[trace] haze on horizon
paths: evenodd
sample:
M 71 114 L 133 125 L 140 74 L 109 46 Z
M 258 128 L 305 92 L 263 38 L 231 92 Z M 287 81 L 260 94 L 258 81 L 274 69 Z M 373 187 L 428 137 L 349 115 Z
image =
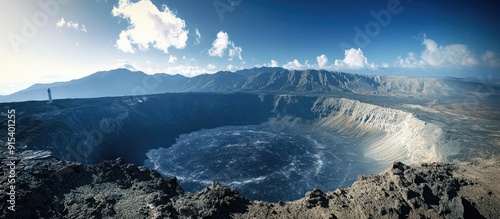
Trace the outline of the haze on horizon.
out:
M 187 76 L 265 66 L 292 69 L 323 69 L 365 74 L 386 75 L 401 75 L 421 77 L 458 77 L 496 79 L 500 78 L 500 24 L 496 17 L 500 12 L 495 1 L 482 0 L 474 2 L 462 0 L 456 1 L 405 0 L 363 1 L 333 1 L 223 0 L 204 1 L 200 0 L 102 0 L 88 1 L 66 0 L 11 1 L 1 0 L 0 7 L 6 9 L 0 16 L 2 22 L 0 45 L 0 95 L 12 93 L 36 83 L 46 83 L 80 78 L 98 71 L 120 68 L 143 71 L 149 74 L 156 73 L 181 74 Z

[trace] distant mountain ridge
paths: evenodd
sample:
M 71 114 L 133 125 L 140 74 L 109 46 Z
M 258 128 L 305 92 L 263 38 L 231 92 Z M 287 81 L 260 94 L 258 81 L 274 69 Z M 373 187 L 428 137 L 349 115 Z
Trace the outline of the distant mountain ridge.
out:
M 172 75 L 160 73 L 149 75 L 139 71 L 132 71 L 125 69 L 118 69 L 107 71 L 100 71 L 86 77 L 65 82 L 59 82 L 47 84 L 36 84 L 26 89 L 7 96 L 0 96 L 0 102 L 16 102 L 32 100 L 47 100 L 47 95 L 46 89 L 51 88 L 54 99 L 79 98 L 91 98 L 115 96 L 123 96 L 186 92 L 245 92 L 335 94 L 348 93 L 375 95 L 403 95 L 407 96 L 422 95 L 448 95 L 463 91 L 463 89 L 474 90 L 474 82 L 455 81 L 451 79 L 423 78 L 364 75 L 353 74 L 320 70 L 290 70 L 279 68 L 262 67 L 258 68 L 240 70 L 235 72 L 222 71 L 214 74 L 203 74 L 191 78 L 180 75 Z

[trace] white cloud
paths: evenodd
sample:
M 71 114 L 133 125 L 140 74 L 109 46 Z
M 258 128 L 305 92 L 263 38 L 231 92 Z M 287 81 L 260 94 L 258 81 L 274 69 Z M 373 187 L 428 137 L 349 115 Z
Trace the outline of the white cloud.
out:
M 125 52 L 133 53 L 135 50 L 132 45 L 136 45 L 141 50 L 147 50 L 150 45 L 157 49 L 167 53 L 169 48 L 172 47 L 179 49 L 185 48 L 189 32 L 186 28 L 185 21 L 175 15 L 165 4 L 161 12 L 150 0 L 142 0 L 133 4 L 128 0 L 119 0 L 118 7 L 114 6 L 112 12 L 113 16 L 121 17 L 128 20 L 130 24 L 128 28 L 120 33 L 119 38 L 116 43 L 117 48 Z
M 178 74 L 183 75 L 187 77 L 192 77 L 203 74 L 209 74 L 216 73 L 218 70 L 215 64 L 210 63 L 204 66 L 199 65 L 195 63 L 188 63 L 191 62 L 197 62 L 190 59 L 191 58 L 186 58 L 190 60 L 185 63 L 186 64 L 181 64 L 173 66 L 172 65 L 156 66 L 151 66 L 150 64 L 144 65 L 139 66 L 139 65 L 132 64 L 131 66 L 140 71 L 142 71 L 148 74 L 153 74 L 161 72 L 161 73 L 174 74 Z M 126 67 L 129 65 L 121 65 Z
M 387 63 L 382 63 L 382 67 L 384 68 L 388 68 L 391 66 Z
M 226 69 L 230 71 L 236 67 L 230 64 L 228 65 L 227 65 Z
M 206 67 L 202 67 L 194 65 L 181 65 L 164 68 L 155 70 L 154 72 L 165 72 L 171 74 L 180 74 L 189 77 L 193 77 L 202 74 L 208 74 L 217 72 L 215 70 L 216 66 L 212 64 L 208 64 Z
M 319 56 L 315 59 L 317 59 L 318 67 L 320 68 L 324 68 L 328 62 L 328 57 L 327 59 L 326 55 L 323 54 Z
M 196 39 L 195 37 L 195 45 L 196 45 L 200 44 L 201 40 L 201 34 L 197 28 L 195 30 Z
M 60 18 L 62 19 L 58 20 L 57 24 L 56 22 L 56 27 L 61 27 L 65 26 L 66 23 L 64 18 Z
M 229 41 L 229 36 L 226 32 L 220 31 L 217 33 L 217 37 L 212 44 L 212 46 L 208 51 L 210 56 L 212 56 L 223 57 L 226 50 L 229 48 L 229 60 L 232 61 L 234 57 L 236 57 L 240 60 L 242 61 L 243 60 L 241 55 L 242 51 L 242 47 L 238 47 L 231 41 Z
M 139 68 L 138 68 L 136 63 L 131 63 L 125 60 L 116 60 L 114 65 L 112 69 L 123 68 L 133 71 L 138 71 Z
M 425 66 L 425 62 L 421 60 L 418 59 L 413 52 L 409 52 L 411 53 L 408 53 L 407 57 L 403 58 L 402 56 L 398 56 L 396 61 L 395 66 L 405 68 L 414 68 L 423 67 Z
M 235 56 L 239 58 L 239 60 L 243 60 L 241 55 L 242 51 L 242 48 L 240 47 L 236 47 L 232 42 L 230 43 L 232 47 L 229 51 L 230 60 L 231 62 L 234 56 L 235 58 Z
M 264 65 L 264 66 L 271 67 L 279 67 L 279 65 L 277 61 L 275 60 L 271 60 L 270 63 Z
M 73 21 L 68 21 L 66 24 L 66 26 L 72 28 L 77 29 L 79 28 L 79 24 Z
M 271 60 L 270 65 L 270 67 L 278 67 L 279 65 L 277 61 L 275 60 Z
M 209 53 L 210 56 L 215 56 L 222 57 L 224 54 L 224 52 L 227 48 L 229 44 L 229 38 L 228 34 L 222 31 L 221 31 L 217 33 L 217 37 L 214 41 L 212 45 L 212 48 L 210 48 Z
M 345 50 L 345 58 L 342 60 L 335 60 L 334 66 L 338 68 L 356 69 L 360 69 L 367 68 L 374 69 L 378 67 L 376 65 L 372 63 L 368 63 L 367 59 L 360 48 L 356 49 L 352 48 L 348 50 Z
M 304 67 L 312 69 L 314 66 L 309 64 L 309 60 L 306 60 L 304 64 Z
M 436 42 L 428 38 L 424 38 L 423 44 L 426 48 L 423 52 L 421 58 L 425 63 L 431 66 L 441 68 L 439 67 L 462 66 L 472 66 L 480 64 L 477 59 L 467 46 L 463 44 L 455 44 L 443 46 L 439 46 Z
M 499 67 L 500 65 L 500 58 L 498 58 L 494 52 L 488 50 L 488 51 L 484 52 L 486 53 L 482 55 L 480 59 L 486 65 L 492 67 Z
M 170 63 L 175 63 L 177 61 L 177 57 L 172 55 L 170 55 L 168 61 Z
M 300 63 L 297 59 L 294 59 L 293 61 L 286 63 L 288 64 L 283 65 L 283 68 L 287 69 L 296 70 L 300 70 L 304 69 L 304 65 Z
M 207 66 L 207 69 L 212 70 L 214 70 L 217 66 L 211 63 L 210 62 Z
M 128 35 L 123 31 L 122 31 L 119 36 L 119 38 L 116 43 L 117 48 L 123 51 L 124 52 L 133 53 L 135 52 L 133 48 L 130 40 L 128 40 L 126 35 Z
M 56 27 L 59 28 L 64 28 L 62 27 L 70 28 L 78 30 L 85 32 L 88 32 L 84 24 L 80 25 L 79 23 L 72 21 L 67 21 L 63 18 L 60 18 L 56 23 Z
M 422 68 L 427 66 L 437 68 L 464 67 L 471 67 L 476 66 L 482 63 L 483 64 L 492 67 L 500 66 L 500 59 L 497 58 L 495 53 L 491 51 L 487 51 L 479 58 L 471 51 L 467 45 L 461 44 L 454 44 L 442 46 L 438 45 L 435 41 L 424 36 L 424 39 L 422 43 L 425 47 L 425 51 L 422 51 L 420 58 L 411 51 L 406 57 L 398 56 L 395 62 L 395 66 L 403 68 Z

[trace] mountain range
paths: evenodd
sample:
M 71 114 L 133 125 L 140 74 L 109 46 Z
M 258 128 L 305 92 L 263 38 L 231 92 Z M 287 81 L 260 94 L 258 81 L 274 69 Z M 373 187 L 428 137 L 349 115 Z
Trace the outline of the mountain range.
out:
M 482 83 L 457 79 L 423 78 L 365 75 L 353 74 L 320 70 L 289 70 L 281 68 L 262 67 L 258 68 L 240 70 L 235 72 L 221 71 L 214 74 L 203 74 L 191 78 L 180 75 L 173 75 L 162 73 L 150 75 L 140 71 L 131 71 L 127 69 L 118 69 L 107 71 L 101 71 L 82 78 L 69 81 L 44 84 L 36 84 L 28 88 L 6 96 L 0 96 L 0 102 L 17 102 L 33 100 L 47 100 L 47 89 L 51 89 L 54 99 L 107 97 L 187 92 L 247 92 L 270 93 L 333 94 L 357 94 L 387 96 L 400 96 L 443 95 L 445 96 L 470 92 L 481 92 Z M 482 89 L 482 92 L 488 92 L 488 89 Z M 499 90 L 497 85 L 488 85 L 493 86 Z

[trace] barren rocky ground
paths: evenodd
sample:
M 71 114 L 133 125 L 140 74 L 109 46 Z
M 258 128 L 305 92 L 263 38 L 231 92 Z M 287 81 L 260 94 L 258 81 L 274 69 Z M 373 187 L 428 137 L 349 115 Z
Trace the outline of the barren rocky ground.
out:
M 410 166 L 397 162 L 380 174 L 360 176 L 352 186 L 327 192 L 316 189 L 306 194 L 304 198 L 291 202 L 270 203 L 247 199 L 234 190 L 215 183 L 198 193 L 185 193 L 175 179 L 164 178 L 156 172 L 143 167 L 123 163 L 120 159 L 93 165 L 82 165 L 78 163 L 59 161 L 51 157 L 40 159 L 20 160 L 17 165 L 18 173 L 16 184 L 16 212 L 9 211 L 7 201 L 0 202 L 0 218 L 497 218 L 500 213 L 500 186 L 498 182 L 500 170 L 498 159 L 480 160 L 464 163 L 434 163 Z M 0 186 L 3 191 L 7 191 L 7 168 L 3 168 Z M 2 200 L 8 200 L 6 194 L 2 192 Z

